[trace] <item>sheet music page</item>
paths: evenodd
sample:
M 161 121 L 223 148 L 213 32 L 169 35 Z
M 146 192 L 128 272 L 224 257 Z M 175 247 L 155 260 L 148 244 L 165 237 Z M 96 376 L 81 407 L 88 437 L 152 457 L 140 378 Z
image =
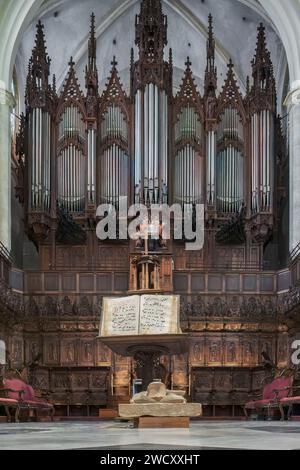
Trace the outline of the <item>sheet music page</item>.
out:
M 140 316 L 140 323 L 139 334 L 143 335 L 170 334 L 177 334 L 181 333 L 179 322 L 179 296 L 148 295 L 144 295 L 141 297 Z
M 103 311 L 100 330 L 100 337 L 123 336 L 138 335 L 139 325 L 140 296 L 130 296 L 132 297 L 120 298 L 103 298 Z

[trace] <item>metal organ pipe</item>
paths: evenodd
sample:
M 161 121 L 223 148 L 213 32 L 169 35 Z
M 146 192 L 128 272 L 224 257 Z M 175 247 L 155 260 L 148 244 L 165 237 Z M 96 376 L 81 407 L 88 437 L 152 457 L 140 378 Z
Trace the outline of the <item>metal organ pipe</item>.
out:
M 127 144 L 128 138 L 128 131 L 127 124 L 123 116 L 122 110 L 119 106 L 112 104 L 105 113 L 101 128 L 101 143 L 106 146 L 101 159 L 101 198 L 102 202 L 112 204 L 117 208 L 119 204 L 119 197 L 128 195 L 129 158 L 127 154 L 115 141 L 117 139 Z
M 85 199 L 86 185 L 85 181 L 86 159 L 84 154 L 85 126 L 80 112 L 77 107 L 72 105 L 67 107 L 62 115 L 59 127 L 59 143 L 63 146 L 58 158 L 58 194 L 60 203 L 70 212 L 82 212 L 85 207 Z M 92 134 L 88 136 L 88 185 L 93 192 L 92 179 L 94 176 L 93 164 L 95 161 L 95 139 Z M 69 143 L 69 139 L 73 140 Z
M 217 156 L 217 190 L 218 210 L 225 213 L 237 212 L 242 204 L 244 197 L 243 175 L 244 161 L 243 155 L 239 149 L 240 144 L 243 143 L 243 127 L 238 113 L 235 108 L 227 108 L 224 112 L 218 130 L 218 145 L 222 147 Z
M 142 147 L 142 131 L 141 120 L 142 116 L 141 109 L 141 100 L 142 98 L 140 89 L 138 91 L 135 100 L 135 185 L 140 186 L 142 179 L 141 169 Z
M 96 187 L 95 175 L 96 171 L 96 146 L 95 129 L 89 129 L 88 134 L 88 202 L 95 205 L 96 199 L 95 200 Z
M 207 186 L 208 184 L 207 191 L 207 200 L 208 204 L 214 204 L 215 200 L 215 175 L 216 143 L 216 135 L 214 131 L 209 131 L 207 137 Z
M 153 202 L 158 203 L 162 200 L 161 195 L 161 191 L 162 187 L 167 187 L 168 181 L 168 96 L 164 90 L 160 90 L 158 86 L 152 83 L 148 83 L 145 87 L 144 91 L 138 89 L 135 99 L 135 185 L 139 187 L 142 182 L 143 190 L 143 197 L 145 202 L 149 203 Z
M 195 143 L 201 140 L 202 136 L 202 125 L 199 120 L 197 113 L 193 107 L 188 106 L 182 109 L 175 124 L 175 144 L 180 146 L 181 142 L 186 140 L 191 141 L 183 146 L 177 153 L 175 157 L 175 170 L 174 183 L 175 201 L 182 204 L 186 203 L 191 204 L 202 202 L 202 196 L 203 160 L 201 156 L 195 149 Z

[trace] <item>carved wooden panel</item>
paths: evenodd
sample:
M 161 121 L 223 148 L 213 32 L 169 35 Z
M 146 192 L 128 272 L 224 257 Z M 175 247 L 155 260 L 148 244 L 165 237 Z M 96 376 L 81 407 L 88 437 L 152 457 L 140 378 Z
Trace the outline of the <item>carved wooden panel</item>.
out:
M 105 246 L 100 246 L 98 250 L 99 261 L 99 265 L 100 269 L 104 269 L 113 270 L 118 268 L 121 269 L 128 269 L 129 265 L 129 252 L 127 247 L 121 247 L 113 246 L 115 247 Z
M 97 341 L 97 353 L 96 351 L 97 357 L 97 365 L 101 366 L 100 365 L 104 366 L 111 365 L 112 359 L 112 353 L 110 349 L 99 341 Z
M 228 338 L 228 339 L 225 344 L 225 361 L 224 361 L 227 366 L 234 365 L 240 365 L 241 361 L 240 354 L 240 348 L 239 339 L 237 338 Z
M 205 361 L 205 339 L 203 338 L 199 338 L 192 343 L 190 350 L 190 360 L 191 364 L 196 365 L 204 365 Z
M 23 364 L 24 362 L 24 347 L 23 338 L 17 336 L 12 338 L 10 356 L 11 363 L 15 366 L 19 366 Z
M 58 267 L 71 268 L 81 268 L 87 265 L 87 248 L 83 246 L 78 247 L 56 246 L 56 264 Z
M 206 350 L 207 364 L 211 365 L 212 366 L 218 366 L 223 364 L 223 356 L 224 358 L 223 351 L 222 338 L 218 337 L 209 337 L 207 340 L 206 346 Z
M 81 339 L 80 344 L 80 351 L 79 364 L 83 366 L 89 366 L 94 365 L 95 361 L 95 356 L 96 342 L 95 338 L 91 337 L 92 338 Z
M 61 344 L 61 362 L 63 365 L 67 365 L 72 366 L 77 365 L 78 361 L 78 341 L 75 339 L 68 338 L 70 339 L 64 339 Z
M 44 338 L 44 350 L 43 348 L 44 363 L 47 365 L 58 365 L 60 362 L 60 343 L 56 336 L 50 336 Z

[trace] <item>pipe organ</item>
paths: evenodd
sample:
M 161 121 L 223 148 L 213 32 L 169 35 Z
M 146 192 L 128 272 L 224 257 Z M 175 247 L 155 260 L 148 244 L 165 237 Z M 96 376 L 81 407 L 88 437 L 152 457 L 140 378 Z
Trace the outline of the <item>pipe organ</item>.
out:
M 111 104 L 103 116 L 103 120 L 101 124 L 101 148 L 102 146 L 100 169 L 100 179 L 101 203 L 107 204 L 111 204 L 118 208 L 120 197 L 126 197 L 128 193 L 128 183 L 130 163 L 128 153 L 128 126 L 123 116 L 122 109 L 114 104 Z
M 85 175 L 86 171 L 86 158 L 85 153 L 86 139 L 85 124 L 80 110 L 75 106 L 72 105 L 65 108 L 62 114 L 59 125 L 58 140 L 59 144 L 58 148 L 57 169 L 57 187 L 58 203 L 68 211 L 74 213 L 79 212 L 83 213 L 85 209 L 86 187 L 86 180 Z
M 32 151 L 31 170 L 30 178 L 31 184 L 31 198 L 30 206 L 33 211 L 41 211 L 49 212 L 50 208 L 51 174 L 51 116 L 41 108 L 34 108 L 29 119 L 29 140 Z
M 216 66 L 213 21 L 210 15 L 207 42 L 207 62 L 202 90 L 196 83 L 190 59 L 185 63 L 182 81 L 173 88 L 173 50 L 166 54 L 168 24 L 160 0 L 143 0 L 136 21 L 135 51 L 130 55 L 130 92 L 124 92 L 115 57 L 104 90 L 99 91 L 96 27 L 92 14 L 84 90 L 77 78 L 75 64 L 71 59 L 65 83 L 57 90 L 55 77 L 50 85 L 50 60 L 46 49 L 43 25 L 38 23 L 35 43 L 29 65 L 26 89 L 26 115 L 22 117 L 17 143 L 19 162 L 16 195 L 24 206 L 24 222 L 27 235 L 37 248 L 39 265 L 25 275 L 24 343 L 20 342 L 21 329 L 16 329 L 16 346 L 11 347 L 11 358 L 17 357 L 16 350 L 24 351 L 28 364 L 41 352 L 43 367 L 37 389 L 46 389 L 54 401 L 78 412 L 78 397 L 83 397 L 84 409 L 98 405 L 107 375 L 111 371 L 112 403 L 128 394 L 134 364 L 103 349 L 96 340 L 102 296 L 125 296 L 129 294 L 180 294 L 182 329 L 186 332 L 190 347 L 188 358 L 184 355 L 168 359 L 169 369 L 165 375 L 177 389 L 195 389 L 197 400 L 217 406 L 237 404 L 240 388 L 249 400 L 248 384 L 264 350 L 275 363 L 280 354 L 286 330 L 279 326 L 274 295 L 277 283 L 288 283 L 285 273 L 277 273 L 281 242 L 280 219 L 287 206 L 286 189 L 288 166 L 284 140 L 276 113 L 276 91 L 273 67 L 266 42 L 265 28 L 260 24 L 251 75 L 244 94 L 240 91 L 231 60 L 224 82 L 220 83 Z M 155 220 L 141 226 L 147 236 L 145 240 L 129 240 L 121 236 L 122 224 L 114 228 L 118 240 L 99 240 L 96 235 L 97 207 L 101 204 L 109 204 L 120 210 L 119 200 L 125 196 L 129 205 L 142 203 L 149 207 L 153 203 L 192 205 L 192 210 L 174 211 L 173 221 L 183 228 L 186 220 L 182 214 L 197 214 L 195 204 L 204 204 L 204 247 L 196 251 L 185 250 L 186 232 L 179 241 L 171 234 L 171 240 L 163 240 L 163 222 Z M 21 283 L 19 273 L 14 273 L 15 284 Z M 206 381 L 209 393 L 205 395 Z
M 252 209 L 253 213 L 263 212 L 267 212 L 271 211 L 273 195 L 272 194 L 273 182 L 274 150 L 273 146 L 274 136 L 274 117 L 271 112 L 267 110 L 264 110 L 251 116 L 251 149 L 253 157 L 252 162 Z
M 196 204 L 202 203 L 203 188 L 202 186 L 204 162 L 199 147 L 202 140 L 203 132 L 203 127 L 196 110 L 189 105 L 182 109 L 175 125 L 175 145 L 178 149 L 175 156 L 174 175 L 174 202 L 182 204 Z
M 234 107 L 226 108 L 220 117 L 220 123 L 218 127 L 217 140 L 217 206 L 219 211 L 223 213 L 237 213 L 244 201 L 244 135 L 242 122 L 238 112 Z
M 174 94 L 173 83 L 173 57 L 171 49 L 167 61 L 164 54 L 167 43 L 167 18 L 163 13 L 160 0 L 144 0 L 135 23 L 138 58 L 132 50 L 130 61 L 130 95 L 125 93 L 118 74 L 116 58 L 113 58 L 111 72 L 104 90 L 99 94 L 95 29 L 95 18 L 92 14 L 86 73 L 86 95 L 82 90 L 77 78 L 73 59 L 69 65 L 69 72 L 61 91 L 57 92 L 55 82 L 49 85 L 50 67 L 42 24 L 38 23 L 36 40 L 29 66 L 26 93 L 26 119 L 22 120 L 26 142 L 25 180 L 29 189 L 25 205 L 30 236 L 36 240 L 47 240 L 52 220 L 56 220 L 56 208 L 57 204 L 81 223 L 95 218 L 96 208 L 101 203 L 114 205 L 118 210 L 120 197 L 128 197 L 128 204 L 137 203 L 204 204 L 208 220 L 215 220 L 215 231 L 225 220 L 229 221 L 244 207 L 249 230 L 249 243 L 259 243 L 260 261 L 267 240 L 263 233 L 272 233 L 276 203 L 276 152 L 278 135 L 278 120 L 276 116 L 276 91 L 273 67 L 268 49 L 263 25 L 259 25 L 257 44 L 252 67 L 252 79 L 248 79 L 246 94 L 242 95 L 236 80 L 232 60 L 228 65 L 228 72 L 222 88 L 218 89 L 218 77 L 215 62 L 215 45 L 212 16 L 209 17 L 207 48 L 207 66 L 205 72 L 203 93 L 196 84 L 191 62 L 188 58 L 179 91 Z M 265 214 L 263 226 L 260 234 L 261 214 Z

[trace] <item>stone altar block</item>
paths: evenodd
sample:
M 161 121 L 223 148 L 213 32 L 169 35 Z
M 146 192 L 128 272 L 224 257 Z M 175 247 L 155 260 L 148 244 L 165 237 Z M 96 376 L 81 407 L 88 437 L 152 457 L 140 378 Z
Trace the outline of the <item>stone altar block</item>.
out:
M 184 397 L 184 392 L 175 390 L 173 391 L 167 390 L 166 385 L 158 381 L 149 384 L 147 391 L 135 395 L 132 399 L 130 404 L 123 404 L 119 405 L 119 414 L 121 418 L 134 419 L 135 426 L 141 428 L 189 428 L 189 419 L 192 417 L 198 417 L 202 416 L 202 406 L 199 404 L 193 404 L 187 403 Z
M 119 414 L 121 418 L 127 418 L 131 419 L 143 417 L 202 417 L 202 404 L 192 404 L 188 403 L 184 404 L 158 403 L 150 403 L 148 404 L 119 404 Z

